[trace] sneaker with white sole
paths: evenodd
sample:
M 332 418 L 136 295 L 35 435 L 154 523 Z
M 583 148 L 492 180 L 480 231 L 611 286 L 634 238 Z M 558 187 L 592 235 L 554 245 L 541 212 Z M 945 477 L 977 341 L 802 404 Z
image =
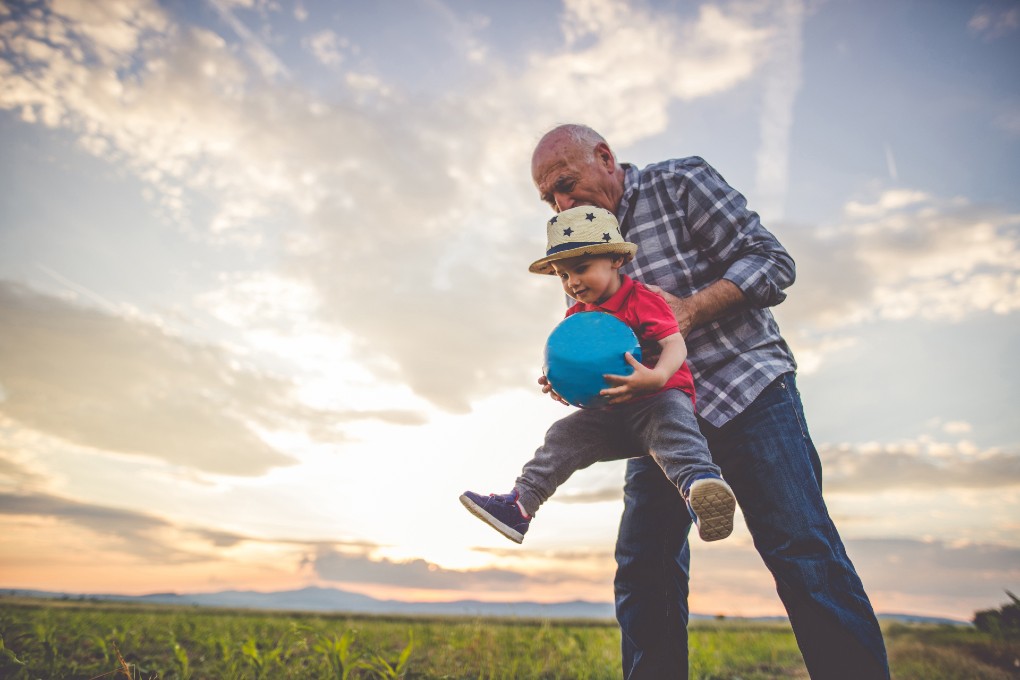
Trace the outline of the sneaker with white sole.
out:
M 690 485 L 684 494 L 692 517 L 702 540 L 713 541 L 724 539 L 731 534 L 736 503 L 735 497 L 730 487 L 721 477 L 711 475 L 698 478 Z
M 460 496 L 460 501 L 474 515 L 491 526 L 509 539 L 520 544 L 530 524 L 531 517 L 526 515 L 518 501 L 519 495 L 516 489 L 510 493 L 501 495 L 491 494 L 484 496 L 468 490 Z

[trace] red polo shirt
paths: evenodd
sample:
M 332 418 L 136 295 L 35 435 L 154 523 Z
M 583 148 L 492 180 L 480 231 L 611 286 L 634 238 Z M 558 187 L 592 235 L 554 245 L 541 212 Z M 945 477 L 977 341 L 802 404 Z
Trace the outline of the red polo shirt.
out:
M 623 321 L 633 330 L 639 341 L 642 352 L 642 364 L 653 369 L 662 353 L 658 341 L 680 330 L 672 311 L 664 299 L 627 275 L 621 274 L 621 288 L 600 306 L 577 302 L 567 310 L 565 317 L 579 312 L 598 311 L 609 313 Z M 695 397 L 693 377 L 685 361 L 678 371 L 670 378 L 659 392 L 669 389 L 679 389 L 689 395 L 694 403 Z

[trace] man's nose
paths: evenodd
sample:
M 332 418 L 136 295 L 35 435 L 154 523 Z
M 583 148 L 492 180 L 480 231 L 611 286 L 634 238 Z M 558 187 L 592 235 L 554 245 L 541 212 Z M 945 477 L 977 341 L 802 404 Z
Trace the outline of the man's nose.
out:
M 573 199 L 569 194 L 559 193 L 555 193 L 554 196 L 555 202 L 559 212 L 567 210 L 575 206 L 576 204 Z

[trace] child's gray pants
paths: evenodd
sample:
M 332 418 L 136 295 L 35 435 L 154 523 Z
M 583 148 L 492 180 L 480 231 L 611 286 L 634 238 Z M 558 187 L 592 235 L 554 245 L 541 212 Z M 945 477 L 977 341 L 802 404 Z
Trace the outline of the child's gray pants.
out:
M 720 470 L 713 462 L 706 442 L 699 429 L 690 396 L 679 390 L 669 389 L 654 396 L 600 409 L 580 409 L 553 424 L 546 434 L 544 443 L 524 467 L 515 485 L 520 494 L 520 503 L 531 515 L 577 470 L 585 468 L 596 462 L 651 455 L 670 481 L 681 491 L 686 489 L 697 475 L 706 474 L 720 475 Z

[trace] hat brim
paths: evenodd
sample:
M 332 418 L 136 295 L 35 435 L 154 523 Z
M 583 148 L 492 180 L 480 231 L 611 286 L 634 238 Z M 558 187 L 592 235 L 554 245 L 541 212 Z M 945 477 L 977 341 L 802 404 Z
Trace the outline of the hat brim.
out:
M 637 251 L 637 245 L 629 242 L 617 243 L 604 243 L 580 246 L 576 248 L 564 250 L 537 260 L 529 266 L 529 271 L 538 274 L 555 274 L 550 263 L 557 261 L 587 255 L 601 255 L 618 254 L 625 257 L 625 264 L 632 260 Z

